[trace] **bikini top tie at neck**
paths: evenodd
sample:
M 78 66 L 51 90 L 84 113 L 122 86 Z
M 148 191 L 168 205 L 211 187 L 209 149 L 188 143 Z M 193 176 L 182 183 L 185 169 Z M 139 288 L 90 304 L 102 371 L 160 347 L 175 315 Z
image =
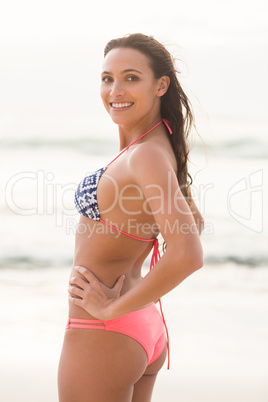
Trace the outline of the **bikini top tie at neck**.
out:
M 163 118 L 162 121 L 166 126 L 168 130 L 170 135 L 174 134 L 173 133 L 171 129 L 170 124 L 168 120 Z

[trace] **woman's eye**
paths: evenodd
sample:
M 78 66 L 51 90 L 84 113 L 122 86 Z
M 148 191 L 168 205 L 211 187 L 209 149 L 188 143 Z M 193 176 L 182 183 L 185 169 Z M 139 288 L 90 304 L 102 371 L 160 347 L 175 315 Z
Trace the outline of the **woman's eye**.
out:
M 102 82 L 107 83 L 112 82 L 112 78 L 108 76 L 104 76 L 103 78 L 102 76 Z
M 139 78 L 137 76 L 133 75 L 129 75 L 128 77 L 127 75 L 127 81 L 137 81 Z

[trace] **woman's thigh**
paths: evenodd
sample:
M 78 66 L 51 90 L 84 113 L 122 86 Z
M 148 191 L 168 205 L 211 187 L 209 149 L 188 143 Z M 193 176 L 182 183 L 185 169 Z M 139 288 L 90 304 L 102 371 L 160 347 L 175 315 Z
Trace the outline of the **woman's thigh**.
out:
M 147 363 L 147 356 L 145 350 L 137 341 L 123 334 L 102 330 L 77 329 L 68 329 L 66 332 L 58 372 L 58 380 L 59 402 L 130 402 L 132 397 L 133 389 L 134 384 L 141 378 L 146 369 Z

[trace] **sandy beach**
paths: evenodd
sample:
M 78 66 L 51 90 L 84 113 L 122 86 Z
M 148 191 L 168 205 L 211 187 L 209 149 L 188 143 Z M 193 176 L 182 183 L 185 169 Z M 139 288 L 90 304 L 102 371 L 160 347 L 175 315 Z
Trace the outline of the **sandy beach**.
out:
M 171 359 L 171 368 L 168 372 L 165 366 L 159 375 L 154 394 L 153 402 L 167 401 L 172 402 L 268 402 L 268 271 L 266 267 L 250 268 L 225 264 L 216 268 L 210 265 L 195 273 L 177 288 L 163 299 L 163 305 L 170 333 Z M 57 386 L 56 382 L 57 368 L 67 313 L 67 285 L 70 267 L 25 268 L 21 267 L 0 270 L 1 307 L 0 311 L 1 325 L 1 354 L 0 367 L 1 377 L 0 400 L 4 402 L 57 402 Z

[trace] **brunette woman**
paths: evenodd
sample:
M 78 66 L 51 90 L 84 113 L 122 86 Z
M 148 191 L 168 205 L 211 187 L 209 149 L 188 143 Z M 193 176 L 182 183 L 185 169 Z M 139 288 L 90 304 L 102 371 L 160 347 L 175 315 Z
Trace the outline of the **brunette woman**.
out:
M 200 237 L 204 221 L 192 199 L 188 169 L 188 147 L 187 140 L 193 121 L 190 103 L 178 80 L 173 60 L 166 48 L 152 37 L 141 34 L 133 34 L 109 42 L 105 48 L 103 68 L 101 75 L 101 96 L 105 107 L 114 123 L 118 125 L 120 152 L 107 166 L 84 178 L 79 185 L 75 197 L 75 205 L 81 215 L 77 229 L 74 262 L 70 278 L 69 295 L 69 315 L 58 373 L 59 402 L 150 402 L 156 377 L 166 358 L 168 337 L 163 315 L 157 301 L 203 265 Z M 141 275 L 142 265 L 152 250 L 151 271 L 143 279 Z M 165 242 L 165 253 L 159 258 L 158 238 L 160 232 Z

